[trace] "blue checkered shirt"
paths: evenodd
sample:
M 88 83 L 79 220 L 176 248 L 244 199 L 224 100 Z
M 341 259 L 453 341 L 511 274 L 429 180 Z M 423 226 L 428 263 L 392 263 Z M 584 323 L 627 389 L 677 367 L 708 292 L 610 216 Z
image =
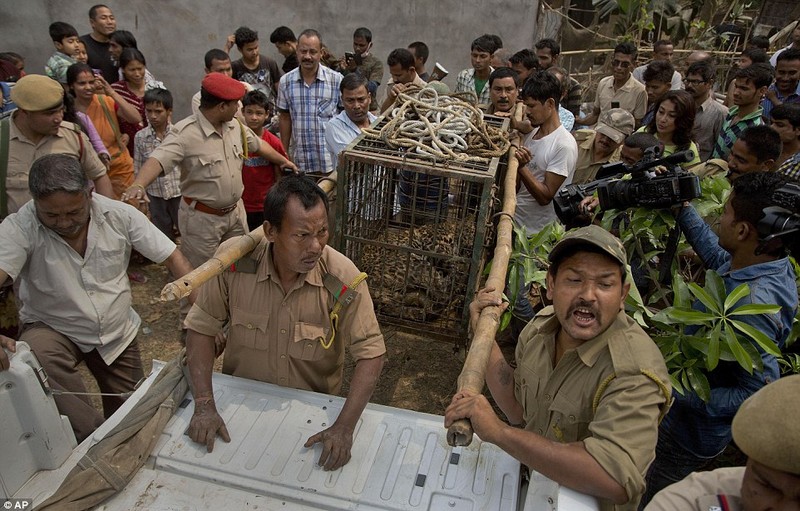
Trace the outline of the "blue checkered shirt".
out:
M 335 169 L 335 162 L 326 148 L 325 137 L 325 124 L 341 110 L 341 97 L 339 88 L 342 78 L 341 74 L 319 64 L 316 81 L 308 86 L 303 79 L 299 67 L 280 77 L 277 107 L 282 112 L 288 112 L 291 118 L 292 130 L 293 161 L 302 172 L 329 173 Z M 288 141 L 281 141 L 289 148 Z
M 155 131 L 152 126 L 148 125 L 136 133 L 134 140 L 134 171 L 137 176 L 139 171 L 152 152 L 164 141 L 158 138 Z M 180 171 L 178 165 L 170 169 L 164 169 L 164 175 L 156 178 L 146 189 L 147 193 L 155 197 L 159 197 L 165 199 L 170 199 L 181 195 L 180 182 Z M 165 133 L 165 138 L 172 130 L 172 124 L 168 124 Z
M 774 91 L 778 99 L 781 103 L 800 104 L 800 95 L 796 91 L 784 97 L 777 89 L 776 85 L 773 83 L 769 88 L 769 90 Z M 774 105 L 771 100 L 765 97 L 760 103 L 763 110 L 763 117 L 769 120 L 771 117 L 771 112 L 774 107 Z M 800 89 L 800 85 L 798 85 L 798 89 Z
M 800 180 L 800 152 L 796 153 L 782 164 L 778 169 L 777 172 L 782 173 L 794 180 Z

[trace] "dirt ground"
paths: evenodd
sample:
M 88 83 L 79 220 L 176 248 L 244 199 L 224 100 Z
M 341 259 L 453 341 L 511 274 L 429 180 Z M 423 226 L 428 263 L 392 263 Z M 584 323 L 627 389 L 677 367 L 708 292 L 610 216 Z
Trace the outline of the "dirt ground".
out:
M 388 358 L 371 401 L 375 403 L 441 415 L 456 388 L 456 381 L 461 369 L 462 361 L 454 352 L 455 344 L 447 341 L 425 339 L 419 336 L 397 331 L 392 326 L 381 325 L 385 338 Z M 163 303 L 158 300 L 161 288 L 169 281 L 166 269 L 161 265 L 152 264 L 144 265 L 131 264 L 131 269 L 147 277 L 147 283 L 130 282 L 133 292 L 134 308 L 143 320 L 139 340 L 145 372 L 149 373 L 153 359 L 167 361 L 174 357 L 181 348 L 177 303 Z M 352 364 L 347 363 L 345 381 L 349 381 L 348 374 Z M 87 372 L 87 382 L 93 381 Z M 222 367 L 219 360 L 215 367 Z M 345 383 L 343 394 L 348 390 Z

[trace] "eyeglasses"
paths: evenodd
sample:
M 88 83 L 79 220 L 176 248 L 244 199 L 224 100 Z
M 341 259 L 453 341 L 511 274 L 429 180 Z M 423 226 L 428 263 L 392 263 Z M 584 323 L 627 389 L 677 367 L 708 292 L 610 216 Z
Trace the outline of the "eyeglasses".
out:
M 616 59 L 611 62 L 612 67 L 617 67 L 625 69 L 631 67 L 632 63 L 627 61 L 621 61 Z
M 683 79 L 683 83 L 689 85 L 698 85 L 704 83 L 706 83 L 706 81 L 701 79 L 697 80 L 691 79 Z

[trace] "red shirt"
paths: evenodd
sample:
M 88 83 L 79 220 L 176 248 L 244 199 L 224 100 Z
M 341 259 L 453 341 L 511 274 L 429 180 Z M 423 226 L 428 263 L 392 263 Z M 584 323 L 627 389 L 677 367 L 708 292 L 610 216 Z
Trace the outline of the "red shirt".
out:
M 244 188 L 242 198 L 247 213 L 263 211 L 265 197 L 268 192 L 275 182 L 275 174 L 276 170 L 273 164 L 261 156 L 255 155 L 246 159 L 243 164 L 242 173 Z M 288 157 L 280 140 L 265 128 L 262 132 L 261 138 L 284 157 Z

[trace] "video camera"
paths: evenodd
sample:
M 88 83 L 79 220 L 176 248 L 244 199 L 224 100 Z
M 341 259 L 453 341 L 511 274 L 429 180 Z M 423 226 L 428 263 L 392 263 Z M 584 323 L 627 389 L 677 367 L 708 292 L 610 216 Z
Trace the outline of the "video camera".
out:
M 790 251 L 797 253 L 794 247 L 798 245 L 797 240 L 788 236 L 800 232 L 800 185 L 793 183 L 786 183 L 772 194 L 773 202 L 777 204 L 763 209 L 764 216 L 759 221 L 757 228 L 759 236 L 759 244 L 756 250 L 756 254 L 773 252 L 778 245 L 778 240 L 782 240 L 785 246 L 791 247 Z
M 597 174 L 602 178 L 589 183 L 568 185 L 560 190 L 554 198 L 554 209 L 559 219 L 566 225 L 570 225 L 581 215 L 580 204 L 583 199 L 597 190 L 600 204 L 603 209 L 627 209 L 633 207 L 664 208 L 702 196 L 698 176 L 682 169 L 679 164 L 694 160 L 694 153 L 689 150 L 678 152 L 662 158 L 660 148 L 652 147 L 646 150 L 643 158 L 635 165 L 630 167 L 621 162 L 608 164 L 601 167 Z M 653 177 L 646 172 L 659 166 L 667 167 L 667 172 Z M 629 173 L 632 179 L 624 180 L 619 178 Z

